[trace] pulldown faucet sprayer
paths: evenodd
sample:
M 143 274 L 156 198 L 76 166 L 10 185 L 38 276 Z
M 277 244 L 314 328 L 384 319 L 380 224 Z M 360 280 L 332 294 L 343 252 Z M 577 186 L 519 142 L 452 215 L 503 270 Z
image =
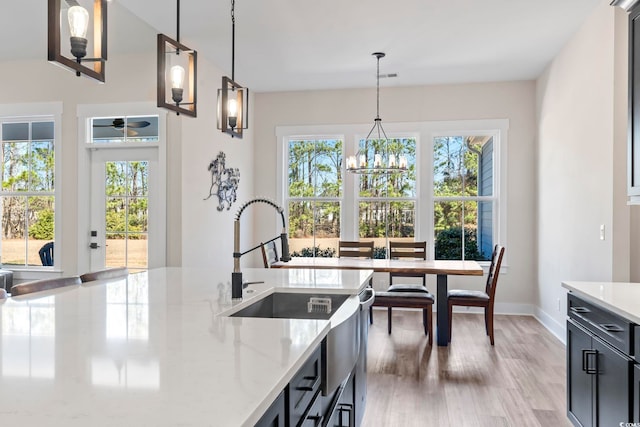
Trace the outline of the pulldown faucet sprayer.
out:
M 274 202 L 268 199 L 262 198 L 256 198 L 245 203 L 241 206 L 236 214 L 234 222 L 234 250 L 233 254 L 234 262 L 234 269 L 232 273 L 232 299 L 241 299 L 243 286 L 242 273 L 240 267 L 240 257 L 260 247 L 261 245 L 256 246 L 244 252 L 240 252 L 240 218 L 245 209 L 250 205 L 258 202 L 267 204 L 275 208 L 277 212 L 281 215 L 282 221 L 282 230 L 281 234 L 264 243 L 268 243 L 279 238 L 281 241 L 281 249 L 282 257 L 279 259 L 284 262 L 290 261 L 289 249 L 284 212 L 283 208 L 278 205 Z

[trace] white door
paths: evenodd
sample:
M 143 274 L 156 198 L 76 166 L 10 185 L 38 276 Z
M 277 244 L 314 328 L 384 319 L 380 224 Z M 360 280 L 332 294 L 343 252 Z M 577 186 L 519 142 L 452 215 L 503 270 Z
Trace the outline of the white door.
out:
M 158 147 L 139 148 L 98 148 L 91 150 L 91 185 L 90 246 L 90 271 L 112 267 L 127 266 L 132 272 L 164 265 L 166 256 L 164 227 L 165 209 L 159 177 Z

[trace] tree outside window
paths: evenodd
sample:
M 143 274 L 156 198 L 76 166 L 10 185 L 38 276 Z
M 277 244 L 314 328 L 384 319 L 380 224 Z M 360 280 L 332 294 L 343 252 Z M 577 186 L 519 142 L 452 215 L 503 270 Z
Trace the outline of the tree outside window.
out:
M 1 243 L 2 265 L 31 266 L 42 265 L 38 251 L 46 243 L 54 240 L 54 121 L 24 121 L 2 122 L 2 188 L 0 192 L 2 207 L 2 238 Z
M 493 245 L 493 208 L 495 200 L 493 189 L 493 138 L 489 136 L 440 136 L 433 139 L 434 212 L 435 259 L 472 260 L 490 260 Z
M 386 258 L 386 251 L 389 239 L 413 241 L 415 236 L 416 204 L 416 138 L 394 138 L 387 140 L 360 140 L 359 145 L 360 152 L 372 157 L 375 152 L 386 150 L 392 153 L 402 153 L 408 160 L 408 170 L 404 173 L 393 173 L 389 174 L 377 173 L 359 175 L 359 235 L 360 239 L 374 240 L 374 258 Z M 388 143 L 388 147 L 383 146 Z
M 338 138 L 328 138 L 326 139 L 290 139 L 288 145 L 288 195 L 289 243 L 292 256 L 335 256 L 340 233 L 340 221 L 342 193 L 342 158 L 343 140 Z

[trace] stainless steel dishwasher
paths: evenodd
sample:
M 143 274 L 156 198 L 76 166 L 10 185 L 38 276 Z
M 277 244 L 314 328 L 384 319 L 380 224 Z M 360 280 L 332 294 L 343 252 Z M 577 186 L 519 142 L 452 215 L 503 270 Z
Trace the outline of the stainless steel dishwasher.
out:
M 365 288 L 360 294 L 360 316 L 359 323 L 360 345 L 358 360 L 356 364 L 355 373 L 355 426 L 361 426 L 366 404 L 367 388 L 367 349 L 369 321 L 369 309 L 373 303 L 375 298 L 375 291 L 371 288 Z

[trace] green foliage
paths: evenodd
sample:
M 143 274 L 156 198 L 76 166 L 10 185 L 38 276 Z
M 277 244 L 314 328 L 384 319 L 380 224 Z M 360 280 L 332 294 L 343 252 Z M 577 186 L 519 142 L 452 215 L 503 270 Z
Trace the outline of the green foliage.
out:
M 39 212 L 38 217 L 36 221 L 29 229 L 29 237 L 40 240 L 54 240 L 54 213 L 52 209 L 47 209 Z
M 446 259 L 458 260 L 462 259 L 462 231 L 460 227 L 453 227 L 441 231 L 437 233 L 435 244 L 435 259 L 440 260 L 448 260 Z M 464 230 L 465 253 L 464 259 L 473 260 L 486 260 L 487 258 L 478 250 L 477 241 L 477 234 L 476 229 L 466 228 Z
M 387 248 L 385 247 L 374 247 L 373 250 L 373 259 L 386 259 L 387 257 Z
M 293 257 L 325 257 L 330 258 L 336 256 L 336 250 L 333 248 L 328 248 L 322 249 L 317 246 L 312 247 L 314 248 L 310 247 L 302 248 L 299 252 L 295 251 L 290 254 Z

